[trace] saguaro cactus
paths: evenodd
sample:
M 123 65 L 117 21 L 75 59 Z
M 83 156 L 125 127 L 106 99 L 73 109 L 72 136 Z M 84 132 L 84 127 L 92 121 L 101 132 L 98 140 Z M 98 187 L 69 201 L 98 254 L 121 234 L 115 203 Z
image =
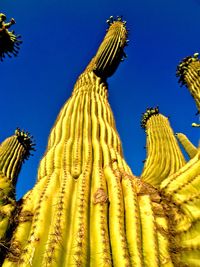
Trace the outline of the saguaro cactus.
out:
M 198 153 L 198 150 L 191 142 L 187 137 L 187 136 L 182 133 L 177 133 L 175 134 L 177 138 L 182 145 L 189 157 L 192 158 Z
M 6 23 L 5 22 L 6 18 L 5 14 L 1 13 L 0 14 L 0 60 L 3 61 L 3 59 L 7 54 L 10 58 L 12 54 L 15 56 L 17 56 L 19 48 L 19 46 L 22 41 L 20 39 L 21 36 L 19 35 L 15 35 L 14 31 L 10 31 L 8 30 L 14 23 L 15 25 L 15 20 L 12 18 L 10 22 Z
M 181 85 L 186 85 L 195 101 L 197 108 L 198 111 L 197 114 L 200 114 L 200 61 L 198 57 L 199 55 L 199 53 L 195 53 L 193 56 L 189 56 L 183 59 L 180 63 L 177 68 L 177 72 L 176 73 L 179 78 L 179 83 L 180 81 Z M 195 123 L 194 122 L 192 126 L 196 127 L 200 127 L 200 124 Z
M 133 175 L 123 156 L 120 139 L 116 129 L 113 115 L 108 102 L 106 79 L 113 74 L 124 55 L 123 49 L 127 42 L 127 32 L 125 22 L 119 17 L 115 20 L 111 16 L 108 22 L 109 28 L 96 54 L 84 71 L 79 77 L 74 87 L 72 95 L 62 108 L 52 129 L 50 134 L 46 151 L 39 165 L 37 184 L 22 199 L 19 204 L 19 210 L 15 219 L 15 228 L 2 267 L 35 266 L 91 266 L 124 267 L 130 266 L 145 267 L 200 266 L 200 201 L 200 152 L 186 164 L 171 128 L 166 117 L 158 113 L 158 108 L 148 109 L 143 116 L 142 125 L 147 131 L 147 160 L 141 179 Z
M 26 132 L 17 128 L 14 135 L 6 139 L 0 146 L 0 254 L 1 252 L 0 263 L 2 260 L 2 256 L 9 242 L 9 237 L 11 236 L 14 219 L 16 212 L 17 205 L 15 197 L 15 188 L 19 172 L 21 168 L 23 161 L 29 157 L 31 150 L 34 150 L 34 144 L 32 141 L 32 137 Z
M 162 181 L 170 175 L 178 171 L 181 167 L 185 165 L 185 161 L 181 151 L 178 145 L 172 129 L 171 128 L 167 118 L 161 114 L 159 114 L 158 108 L 148 108 L 143 115 L 141 125 L 144 128 L 147 135 L 147 159 L 146 159 L 143 171 L 141 175 L 142 180 L 155 186 L 159 186 Z

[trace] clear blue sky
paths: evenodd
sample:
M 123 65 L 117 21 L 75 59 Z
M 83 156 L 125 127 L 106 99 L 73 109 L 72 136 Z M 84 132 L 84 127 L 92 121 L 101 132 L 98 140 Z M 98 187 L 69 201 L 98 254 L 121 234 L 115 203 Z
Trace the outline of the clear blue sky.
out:
M 1 12 L 6 13 L 7 18 L 15 17 L 17 24 L 12 27 L 16 32 L 22 35 L 23 42 L 18 58 L 7 58 L 0 66 L 1 90 L 0 120 L 1 126 L 0 141 L 13 134 L 17 126 L 31 132 L 37 144 L 37 150 L 34 154 L 23 166 L 17 186 L 17 194 L 20 198 L 26 191 L 32 188 L 36 180 L 38 164 L 45 150 L 49 133 L 52 126 L 61 107 L 70 95 L 77 77 L 82 72 L 97 48 L 105 33 L 106 25 L 105 21 L 111 15 L 123 15 L 130 30 L 130 43 L 126 50 L 128 57 L 119 67 L 114 76 L 109 79 L 109 100 L 115 116 L 117 127 L 122 141 L 125 157 L 132 170 L 136 175 L 140 175 L 143 165 L 142 160 L 146 158 L 144 149 L 145 141 L 145 135 L 140 126 L 141 113 L 149 106 L 159 105 L 161 113 L 170 117 L 171 124 L 175 132 L 184 132 L 196 146 L 200 135 L 199 130 L 191 127 L 191 123 L 198 121 L 195 104 L 187 89 L 179 86 L 175 75 L 177 63 L 184 57 L 200 51 L 200 29 L 199 24 L 200 0 L 150 0 L 129 0 L 125 1 L 113 0 L 87 0 L 83 1 L 67 0 L 28 0 L 1 0 Z

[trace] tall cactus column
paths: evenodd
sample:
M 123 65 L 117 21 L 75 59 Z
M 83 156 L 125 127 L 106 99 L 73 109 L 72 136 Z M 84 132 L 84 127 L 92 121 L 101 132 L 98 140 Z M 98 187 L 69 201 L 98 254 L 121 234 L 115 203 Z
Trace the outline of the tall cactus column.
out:
M 178 170 L 185 165 L 185 161 L 177 142 L 172 129 L 167 118 L 159 113 L 158 107 L 154 108 L 148 108 L 142 117 L 141 127 L 144 128 L 147 136 L 147 142 L 146 146 L 147 152 L 147 158 L 145 162 L 144 168 L 141 175 L 142 180 L 154 186 L 158 187 L 162 181 L 170 175 Z
M 15 188 L 19 172 L 24 161 L 24 160 L 28 158 L 30 154 L 30 151 L 34 149 L 34 145 L 29 134 L 16 128 L 15 134 L 4 141 L 0 146 L 0 252 L 1 256 L 0 263 L 3 259 L 3 255 L 5 251 L 8 246 L 9 240 L 12 234 L 12 229 L 14 221 L 17 205 L 15 198 Z
M 33 190 L 24 198 L 21 213 L 28 211 L 34 214 L 32 221 L 23 222 L 19 221 L 19 225 L 14 233 L 9 254 L 3 266 L 12 266 L 20 264 L 25 267 L 28 263 L 34 265 L 69 266 L 73 264 L 77 266 L 102 266 L 111 266 L 115 262 L 120 266 L 130 265 L 130 257 L 126 238 L 124 220 L 124 205 L 122 197 L 122 189 L 120 183 L 121 177 L 119 173 L 114 173 L 115 169 L 131 174 L 129 168 L 123 159 L 120 139 L 116 130 L 113 115 L 107 100 L 107 88 L 106 79 L 113 74 L 124 55 L 123 49 L 126 44 L 127 33 L 124 22 L 119 18 L 115 22 L 111 17 L 108 31 L 97 53 L 81 76 L 77 80 L 71 97 L 63 107 L 50 134 L 47 150 L 40 164 L 37 183 Z M 116 230 L 119 234 L 116 240 Z M 120 188 L 116 192 L 116 185 Z M 48 225 L 44 224 L 48 220 Z

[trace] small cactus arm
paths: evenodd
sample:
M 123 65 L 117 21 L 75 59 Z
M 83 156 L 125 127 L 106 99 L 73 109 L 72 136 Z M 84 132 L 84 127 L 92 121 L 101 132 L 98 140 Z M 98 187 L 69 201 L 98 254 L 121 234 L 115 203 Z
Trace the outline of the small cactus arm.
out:
M 192 127 L 200 127 L 200 124 L 196 123 L 192 123 Z
M 195 101 L 198 112 L 196 113 L 199 114 L 200 112 L 200 59 L 198 58 L 199 54 L 200 53 L 196 53 L 192 56 L 189 56 L 183 59 L 179 64 L 177 68 L 176 74 L 179 79 L 179 83 L 182 85 L 186 85 Z M 199 127 L 200 125 L 199 123 L 193 123 L 192 127 Z
M 147 142 L 146 146 L 147 150 L 147 156 L 143 170 L 141 175 L 141 179 L 146 182 L 154 186 L 158 187 L 162 181 L 170 175 L 178 170 L 185 165 L 185 161 L 176 139 L 172 130 L 169 123 L 168 118 L 159 113 L 158 107 L 154 108 L 147 108 L 146 112 L 142 116 L 141 127 L 144 128 L 147 136 Z
M 198 150 L 191 142 L 187 137 L 187 136 L 182 133 L 176 133 L 175 136 L 176 136 L 178 140 L 181 144 L 190 158 L 192 158 L 197 154 Z
M 122 50 L 126 43 L 127 33 L 125 23 L 120 17 L 115 21 L 112 16 L 108 21 L 110 26 L 102 43 L 95 56 L 83 73 L 79 76 L 71 96 L 62 108 L 52 129 L 49 137 L 46 151 L 40 163 L 36 185 L 20 200 L 20 209 L 16 218 L 16 227 L 11 239 L 8 252 L 2 266 L 7 267 L 45 266 L 60 267 L 74 266 L 79 267 L 95 267 L 99 266 L 110 267 L 126 267 L 130 266 L 143 267 L 161 267 L 200 266 L 198 258 L 200 238 L 193 242 L 192 237 L 198 238 L 200 231 L 198 221 L 200 216 L 199 193 L 199 182 L 200 168 L 199 153 L 185 165 L 181 155 L 173 161 L 174 172 L 170 176 L 163 180 L 157 188 L 133 175 L 123 156 L 121 142 L 115 126 L 114 118 L 107 98 L 108 90 L 106 80 L 116 69 L 123 55 Z M 177 155 L 175 138 L 163 116 L 157 115 L 166 130 L 167 137 L 164 146 L 167 142 L 171 143 L 169 156 Z M 185 258 L 185 249 L 189 259 Z M 190 204 L 190 196 L 194 198 Z M 180 169 L 176 171 L 178 163 Z M 171 142 L 167 139 L 173 138 Z
M 5 57 L 5 55 L 9 55 L 7 56 L 11 57 L 11 55 L 17 56 L 19 48 L 19 44 L 20 45 L 22 41 L 20 40 L 21 36 L 19 35 L 15 35 L 14 31 L 10 31 L 8 30 L 14 23 L 15 25 L 15 20 L 12 18 L 10 22 L 6 23 L 5 24 L 6 16 L 2 13 L 0 13 L 0 59 L 2 62 Z
M 2 262 L 4 253 L 8 245 L 9 237 L 11 236 L 17 205 L 15 197 L 15 189 L 18 175 L 22 165 L 23 161 L 28 158 L 30 154 L 30 150 L 34 150 L 34 145 L 29 134 L 17 128 L 14 135 L 6 139 L 0 146 L 0 256 L 0 262 Z

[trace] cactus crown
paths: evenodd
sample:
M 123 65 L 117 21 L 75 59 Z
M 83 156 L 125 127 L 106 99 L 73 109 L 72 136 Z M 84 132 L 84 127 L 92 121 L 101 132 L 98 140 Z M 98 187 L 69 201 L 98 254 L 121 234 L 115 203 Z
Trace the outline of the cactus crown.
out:
M 107 33 L 98 50 L 95 56 L 89 64 L 87 68 L 88 71 L 92 70 L 98 76 L 105 79 L 113 75 L 121 61 L 123 61 L 126 56 L 124 49 L 128 42 L 127 38 L 128 34 L 128 32 L 126 28 L 126 21 L 122 21 L 122 17 L 118 16 L 115 20 L 113 16 L 109 16 L 111 17 L 106 21 L 109 26 L 108 30 L 107 28 Z
M 185 82 L 185 77 L 188 71 L 188 68 L 190 64 L 191 63 L 196 61 L 200 61 L 199 57 L 198 59 L 199 53 L 194 53 L 194 55 L 192 56 L 188 56 L 181 61 L 177 67 L 176 74 L 177 77 L 179 77 L 179 81 L 178 82 L 182 85 L 180 86 L 187 85 L 186 80 Z M 200 76 L 200 73 L 199 74 Z
M 5 14 L 1 13 L 0 14 L 0 59 L 2 62 L 4 57 L 5 59 L 5 55 L 8 55 L 10 58 L 12 55 L 17 56 L 19 48 L 19 46 L 22 41 L 20 40 L 21 36 L 19 35 L 15 35 L 14 31 L 10 31 L 8 30 L 14 23 L 15 25 L 15 20 L 12 18 L 9 23 L 5 23 L 6 18 Z
M 35 151 L 35 144 L 33 140 L 33 136 L 29 134 L 31 133 L 27 132 L 23 131 L 25 130 L 20 130 L 20 128 L 16 128 L 15 132 L 15 136 L 16 136 L 18 140 L 24 148 L 25 150 L 25 152 L 24 159 L 28 159 L 30 155 L 33 155 L 29 152 L 32 151 L 30 150 Z
M 142 113 L 141 123 L 141 127 L 144 129 L 146 129 L 146 124 L 149 118 L 154 115 L 158 115 L 159 113 L 159 108 L 158 106 L 154 108 L 150 107 L 150 108 L 148 107 L 145 112 L 146 113 Z

